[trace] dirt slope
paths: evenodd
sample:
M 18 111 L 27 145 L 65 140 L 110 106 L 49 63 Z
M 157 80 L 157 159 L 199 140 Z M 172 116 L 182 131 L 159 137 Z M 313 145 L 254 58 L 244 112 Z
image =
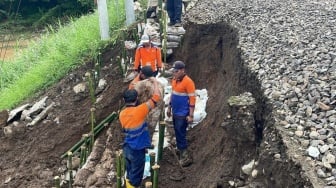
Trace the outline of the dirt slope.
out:
M 207 88 L 209 97 L 206 109 L 208 116 L 202 123 L 188 133 L 190 148 L 195 163 L 181 171 L 172 152 L 165 150 L 160 166 L 159 183 L 159 188 L 198 187 L 229 187 L 229 181 L 234 181 L 236 186 L 249 185 L 253 187 L 310 187 L 309 183 L 300 176 L 300 167 L 286 158 L 286 152 L 278 135 L 274 132 L 267 102 L 263 98 L 257 81 L 241 64 L 240 54 L 236 47 L 238 41 L 235 30 L 224 24 L 216 25 L 192 25 L 186 26 L 187 33 L 184 38 L 181 48 L 175 52 L 174 57 L 169 61 L 180 60 L 186 61 L 187 71 L 194 80 L 198 89 Z M 92 63 L 88 63 L 71 73 L 57 84 L 39 95 L 36 100 L 48 95 L 48 103 L 55 102 L 56 106 L 51 112 L 45 121 L 31 128 L 26 128 L 11 138 L 4 137 L 1 132 L 0 139 L 0 187 L 51 187 L 53 177 L 59 175 L 62 164 L 60 156 L 80 140 L 82 134 L 89 132 L 89 116 L 91 105 L 91 100 L 88 93 L 77 95 L 73 92 L 73 87 L 80 82 L 86 71 L 92 70 Z M 227 100 L 230 96 L 240 94 L 246 91 L 251 92 L 257 102 L 257 112 L 254 119 L 264 126 L 264 132 L 258 132 L 268 144 L 248 141 L 236 135 L 235 131 L 223 128 L 222 124 L 228 112 Z M 119 110 L 122 104 L 121 92 L 128 86 L 122 82 L 122 78 L 117 63 L 111 63 L 110 59 L 119 55 L 119 47 L 106 49 L 102 56 L 103 62 L 102 77 L 107 80 L 108 85 L 106 89 L 97 95 L 101 100 L 96 107 L 96 119 L 99 123 L 112 112 Z M 259 175 L 253 180 L 241 174 L 240 167 L 253 159 L 259 160 Z M 108 141 L 107 147 L 115 149 L 120 148 L 120 129 L 113 127 L 114 139 Z M 181 174 L 186 177 L 180 181 L 174 181 L 168 178 L 174 174 Z M 283 158 L 275 161 L 272 156 L 277 152 L 282 154 Z M 105 182 L 99 187 L 112 187 L 114 183 Z M 101 136 L 106 139 L 105 131 Z M 25 122 L 18 122 L 24 127 Z
M 79 68 L 71 73 L 54 86 L 36 97 L 36 101 L 44 96 L 48 96 L 47 103 L 55 102 L 56 106 L 49 114 L 46 120 L 39 124 L 31 128 L 26 128 L 11 138 L 4 137 L 2 131 L 0 137 L 0 151 L 2 151 L 0 155 L 0 187 L 50 187 L 54 176 L 59 175 L 58 169 L 61 165 L 61 160 L 60 156 L 81 139 L 82 134 L 88 133 L 90 128 L 90 117 L 91 99 L 88 93 L 77 95 L 74 93 L 73 88 L 78 83 L 83 81 L 84 74 L 88 71 L 92 71 L 93 67 L 92 62 Z M 96 121 L 99 122 L 106 118 L 110 113 L 119 109 L 121 104 L 121 93 L 126 86 L 121 84 L 122 78 L 117 65 L 110 65 L 110 59 L 116 57 L 117 52 L 108 49 L 103 58 L 105 63 L 102 72 L 102 76 L 107 80 L 108 84 L 107 88 L 100 94 L 102 100 L 96 107 Z M 27 122 L 22 122 L 18 121 L 20 125 L 25 126 Z

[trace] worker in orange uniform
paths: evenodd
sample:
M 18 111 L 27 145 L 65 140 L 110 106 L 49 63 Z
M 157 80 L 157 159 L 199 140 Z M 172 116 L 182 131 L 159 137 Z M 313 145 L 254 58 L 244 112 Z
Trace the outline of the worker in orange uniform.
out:
M 187 141 L 186 136 L 188 124 L 193 122 L 193 116 L 195 105 L 196 100 L 195 91 L 195 85 L 193 81 L 185 72 L 185 64 L 181 61 L 176 61 L 173 65 L 173 73 L 172 88 L 172 92 L 169 105 L 167 112 L 168 117 L 173 116 L 173 122 L 176 139 L 177 145 L 180 155 L 180 159 L 179 161 L 182 166 L 188 166 L 192 163 L 192 159 L 190 155 L 187 150 L 188 144 L 187 146 Z
M 140 71 L 140 72 L 132 81 L 129 85 L 129 89 L 134 89 L 136 84 L 140 81 L 143 80 L 147 79 L 153 76 L 153 72 L 151 66 L 144 66 Z
M 140 44 L 135 53 L 134 70 L 139 72 L 142 67 L 147 66 L 151 66 L 155 77 L 158 73 L 158 72 L 162 70 L 162 66 L 163 66 L 162 62 L 161 49 L 153 44 L 150 39 L 149 35 L 144 34 L 141 38 Z
M 126 188 L 140 187 L 143 176 L 145 164 L 145 157 L 146 149 L 151 146 L 151 141 L 150 134 L 148 128 L 148 124 L 145 120 L 151 109 L 153 109 L 159 101 L 161 97 L 158 85 L 158 83 L 155 78 L 150 78 L 154 85 L 154 92 L 152 96 L 148 101 L 138 105 L 137 102 L 138 95 L 136 89 L 129 89 L 123 93 L 123 97 L 127 107 L 120 112 L 119 119 L 125 135 L 123 148 L 123 152 L 125 160 L 126 166 Z

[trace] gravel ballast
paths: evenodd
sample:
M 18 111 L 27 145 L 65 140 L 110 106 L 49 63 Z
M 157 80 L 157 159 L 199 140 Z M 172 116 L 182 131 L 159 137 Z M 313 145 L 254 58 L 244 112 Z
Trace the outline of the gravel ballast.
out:
M 275 120 L 275 126 L 286 139 L 288 150 L 292 150 L 292 157 L 300 163 L 315 187 L 336 186 L 336 148 L 335 144 L 336 130 L 336 12 L 336 1 L 332 0 L 315 1 L 307 0 L 289 0 L 285 1 L 263 0 L 238 0 L 234 1 L 224 0 L 199 0 L 190 2 L 184 21 L 200 24 L 212 24 L 225 22 L 238 30 L 239 42 L 238 47 L 241 51 L 244 63 L 250 70 L 256 74 L 261 83 L 264 94 L 270 101 L 273 107 L 273 113 Z

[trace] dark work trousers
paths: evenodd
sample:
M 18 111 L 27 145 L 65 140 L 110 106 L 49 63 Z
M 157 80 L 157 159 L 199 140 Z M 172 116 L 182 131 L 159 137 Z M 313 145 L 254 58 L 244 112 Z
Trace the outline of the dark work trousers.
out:
M 186 116 L 173 116 L 173 122 L 175 133 L 177 145 L 177 147 L 180 151 L 183 150 L 187 149 L 187 141 L 186 137 L 187 131 L 188 123 L 186 119 Z
M 177 23 L 181 23 L 182 9 L 182 0 L 167 0 L 167 9 L 168 15 L 170 19 L 170 22 L 174 24 Z
M 131 149 L 128 144 L 125 144 L 123 148 L 123 154 L 125 158 L 126 168 L 127 171 L 126 178 L 129 179 L 130 184 L 136 187 L 140 186 L 142 181 L 144 171 L 145 163 L 145 159 L 146 149 L 136 150 Z

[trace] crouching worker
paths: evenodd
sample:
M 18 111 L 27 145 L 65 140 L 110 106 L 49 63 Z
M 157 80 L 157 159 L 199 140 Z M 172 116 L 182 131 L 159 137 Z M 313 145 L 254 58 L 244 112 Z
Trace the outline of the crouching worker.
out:
M 125 134 L 123 149 L 124 156 L 125 160 L 127 173 L 126 174 L 126 188 L 140 187 L 142 181 L 145 164 L 145 159 L 146 149 L 151 146 L 151 140 L 148 128 L 148 124 L 149 123 L 145 122 L 147 114 L 154 108 L 155 108 L 156 104 L 161 98 L 158 86 L 158 83 L 155 78 L 150 78 L 153 82 L 154 88 L 154 92 L 152 96 L 148 101 L 141 104 L 137 104 L 138 94 L 135 89 L 129 89 L 123 93 L 123 97 L 126 104 L 126 108 L 121 111 L 119 117 L 121 125 Z
M 144 66 L 140 71 L 140 72 L 132 81 L 129 85 L 129 89 L 134 89 L 136 84 L 140 81 L 147 79 L 153 76 L 154 73 L 153 72 L 151 66 Z

